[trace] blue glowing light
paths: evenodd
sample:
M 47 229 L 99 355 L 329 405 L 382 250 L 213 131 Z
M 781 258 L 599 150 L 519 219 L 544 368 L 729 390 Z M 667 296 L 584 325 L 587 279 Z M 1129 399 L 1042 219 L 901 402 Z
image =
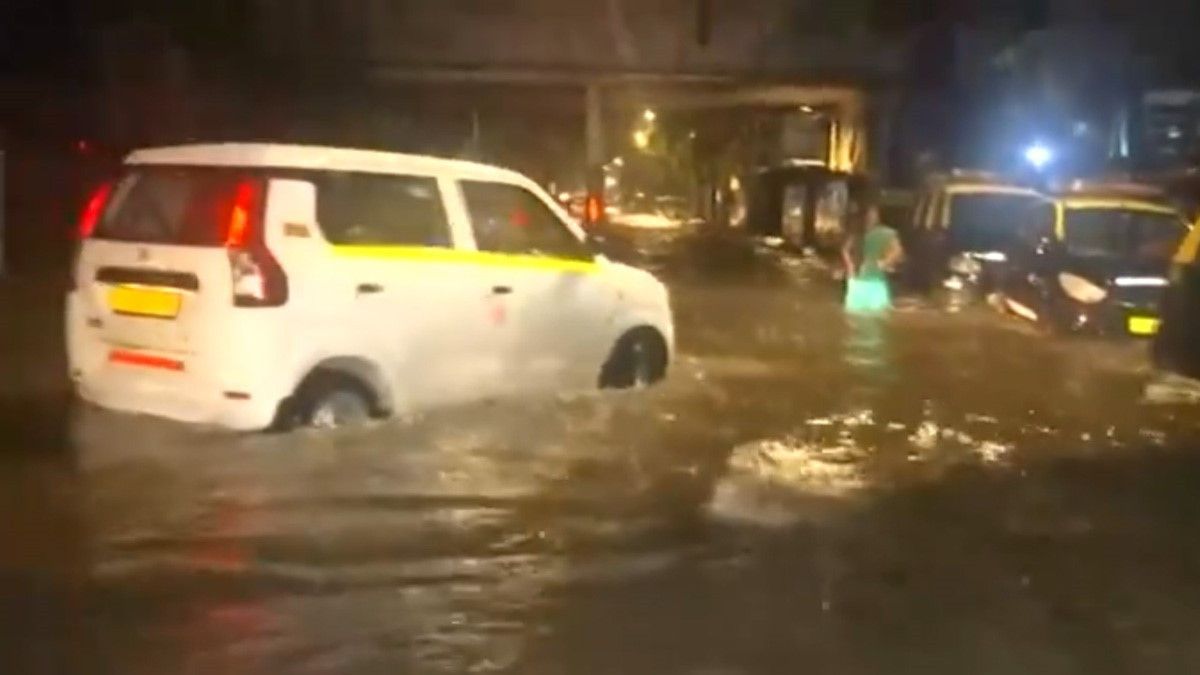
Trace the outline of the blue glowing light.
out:
M 1036 169 L 1040 170 L 1052 162 L 1054 158 L 1054 153 L 1049 147 L 1041 143 L 1036 143 L 1026 148 L 1024 155 L 1025 160 Z

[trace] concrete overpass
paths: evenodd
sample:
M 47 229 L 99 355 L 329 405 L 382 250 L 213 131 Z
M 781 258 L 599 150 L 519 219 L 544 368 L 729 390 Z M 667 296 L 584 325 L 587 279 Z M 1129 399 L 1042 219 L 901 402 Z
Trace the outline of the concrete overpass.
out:
M 650 106 L 666 110 L 697 110 L 810 107 L 827 110 L 839 134 L 855 133 L 854 152 L 834 153 L 830 160 L 845 169 L 866 169 L 867 157 L 862 139 L 868 113 L 863 91 L 897 80 L 905 61 L 907 36 L 881 36 L 866 29 L 872 2 L 860 0 L 838 3 L 786 0 L 513 0 L 410 2 L 395 0 L 255 0 L 261 48 L 276 61 L 320 67 L 334 62 L 363 68 L 374 82 L 384 85 L 460 88 L 502 86 L 576 97 L 573 104 L 583 117 L 591 187 L 597 190 L 602 179 L 598 168 L 610 157 L 605 145 L 604 117 Z

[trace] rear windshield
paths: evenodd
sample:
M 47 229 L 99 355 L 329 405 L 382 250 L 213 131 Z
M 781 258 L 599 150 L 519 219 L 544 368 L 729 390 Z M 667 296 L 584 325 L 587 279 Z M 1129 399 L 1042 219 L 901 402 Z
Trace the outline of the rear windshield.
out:
M 1030 207 L 1038 201 L 1035 196 L 999 193 L 968 193 L 954 195 L 950 201 L 949 228 L 950 237 L 958 250 L 980 252 L 1004 249 L 1022 224 L 1019 216 L 1028 212 Z
M 215 168 L 144 167 L 131 170 L 115 186 L 112 197 L 93 234 L 94 238 L 119 241 L 196 246 L 220 246 L 223 242 L 223 224 L 231 206 L 237 183 L 246 176 L 234 170 Z

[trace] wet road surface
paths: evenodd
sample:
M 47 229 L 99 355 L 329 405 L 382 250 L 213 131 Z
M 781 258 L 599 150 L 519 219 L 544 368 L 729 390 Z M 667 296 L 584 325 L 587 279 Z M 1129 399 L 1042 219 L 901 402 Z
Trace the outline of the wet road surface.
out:
M 53 291 L 14 284 L 0 286 L 3 456 L 0 472 L 0 600 L 2 673 L 794 673 L 1200 673 L 1200 431 L 1196 407 L 1143 400 L 1150 374 L 1142 344 L 1053 338 L 983 308 L 952 313 L 908 299 L 885 320 L 849 320 L 839 311 L 836 289 L 819 266 L 737 238 L 652 232 L 628 238 L 632 257 L 671 283 L 681 353 L 666 384 L 645 391 L 563 396 L 481 403 L 344 433 L 238 436 L 69 406 L 61 382 L 61 345 Z

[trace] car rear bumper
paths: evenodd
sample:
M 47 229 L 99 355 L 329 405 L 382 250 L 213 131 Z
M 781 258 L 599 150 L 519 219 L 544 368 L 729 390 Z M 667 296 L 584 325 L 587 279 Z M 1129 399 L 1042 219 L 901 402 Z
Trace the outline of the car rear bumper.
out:
M 137 367 L 114 364 L 111 368 L 80 377 L 75 382 L 76 392 L 83 400 L 107 409 L 124 412 L 150 415 L 184 422 L 219 426 L 233 430 L 250 431 L 266 429 L 273 423 L 280 400 L 262 392 L 237 392 L 238 398 L 228 398 L 225 392 L 212 388 L 196 386 L 185 377 L 173 382 L 165 378 L 140 376 L 135 374 L 117 372 L 118 369 Z
M 288 364 L 288 344 L 265 323 L 229 322 L 227 340 L 190 353 L 184 353 L 115 345 L 101 338 L 98 330 L 86 323 L 73 293 L 67 300 L 66 336 L 70 377 L 79 398 L 104 408 L 126 412 L 152 415 L 184 422 L 214 425 L 235 430 L 262 430 L 272 425 L 281 401 L 290 394 L 294 382 Z
M 1125 336 L 1141 338 L 1153 338 L 1157 332 L 1160 321 L 1156 308 L 1131 306 L 1109 302 L 1103 302 L 1094 306 L 1076 305 L 1077 316 L 1073 317 L 1072 324 L 1075 330 L 1113 336 Z

